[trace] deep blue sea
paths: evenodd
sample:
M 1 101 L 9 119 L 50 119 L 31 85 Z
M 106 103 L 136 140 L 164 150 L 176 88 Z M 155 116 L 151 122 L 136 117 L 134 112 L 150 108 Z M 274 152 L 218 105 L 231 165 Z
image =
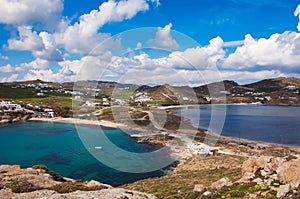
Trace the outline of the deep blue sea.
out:
M 253 105 L 215 105 L 213 106 L 207 105 L 201 106 L 191 106 L 187 108 L 172 110 L 184 117 L 189 118 L 194 125 L 202 128 L 209 129 L 213 131 L 218 128 L 218 124 L 223 124 L 223 113 L 226 111 L 223 129 L 222 128 L 221 135 L 226 136 L 265 142 L 279 144 L 300 146 L 300 107 L 284 106 L 275 106 Z M 214 113 L 214 115 L 212 119 L 212 109 Z
M 0 164 L 18 164 L 24 167 L 29 167 L 38 164 L 44 165 L 64 176 L 76 179 L 89 180 L 93 179 L 105 183 L 116 186 L 146 178 L 165 175 L 166 169 L 161 169 L 156 171 L 145 173 L 132 173 L 122 172 L 111 168 L 103 164 L 95 158 L 91 154 L 95 153 L 100 156 L 115 156 L 120 159 L 124 158 L 111 148 L 107 148 L 108 144 L 105 140 L 95 139 L 99 137 L 99 128 L 88 126 L 80 126 L 80 131 L 89 138 L 88 142 L 94 146 L 100 146 L 104 148 L 98 151 L 93 149 L 85 148 L 73 124 L 69 124 L 45 122 L 20 122 L 18 123 L 0 124 Z M 136 139 L 131 138 L 130 136 L 119 129 L 105 128 L 103 132 L 110 141 L 119 147 L 126 151 L 137 153 L 145 153 L 158 150 L 157 146 L 142 144 L 138 144 Z M 138 159 L 135 161 L 143 161 Z

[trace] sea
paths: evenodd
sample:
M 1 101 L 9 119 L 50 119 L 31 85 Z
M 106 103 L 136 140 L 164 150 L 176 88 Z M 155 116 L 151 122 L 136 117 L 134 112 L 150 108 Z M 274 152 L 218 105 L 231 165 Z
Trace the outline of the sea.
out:
M 109 128 L 101 128 L 102 134 L 99 134 L 99 129 L 94 126 L 86 126 L 62 123 L 44 122 L 17 122 L 17 123 L 0 124 L 0 164 L 17 164 L 23 167 L 29 167 L 39 164 L 45 165 L 52 170 L 63 176 L 83 180 L 95 180 L 115 186 L 117 186 L 147 178 L 162 176 L 169 172 L 169 166 L 175 166 L 175 162 L 159 169 L 147 172 L 128 172 L 117 169 L 100 160 L 96 157 L 116 157 L 119 161 L 118 166 L 124 168 L 133 166 L 127 163 L 131 159 L 123 155 L 123 151 L 130 152 L 135 155 L 139 153 L 152 153 L 160 150 L 158 146 L 146 144 L 139 144 L 136 139 L 130 137 L 130 132 L 121 129 Z M 199 106 L 190 106 L 178 109 L 171 109 L 177 114 L 189 119 L 191 123 L 197 127 L 219 131 L 220 134 L 224 136 L 278 144 L 300 146 L 300 107 L 282 106 L 244 105 L 203 105 Z M 149 160 L 145 163 L 143 158 L 135 158 L 134 162 L 137 171 L 141 169 L 138 167 L 156 166 L 170 158 L 166 152 L 165 157 L 158 158 L 160 162 Z M 112 147 L 111 142 L 118 148 Z M 95 147 L 101 147 L 97 150 Z M 115 163 L 114 159 L 111 160 Z
M 164 168 L 144 173 L 138 173 L 126 172 L 113 168 L 109 165 L 98 160 L 96 155 L 103 157 L 115 157 L 126 163 L 126 157 L 122 155 L 119 151 L 123 151 L 134 152 L 131 154 L 142 153 L 149 153 L 159 150 L 158 146 L 146 144 L 139 144 L 136 139 L 130 137 L 129 133 L 119 129 L 101 127 L 101 132 L 107 139 L 98 138 L 100 134 L 98 126 L 76 126 L 72 124 L 45 122 L 18 122 L 16 123 L 1 124 L 0 129 L 0 164 L 17 164 L 23 167 L 30 167 L 34 165 L 45 165 L 50 169 L 58 173 L 63 176 L 75 179 L 86 180 L 96 180 L 113 186 L 117 186 L 147 178 L 156 177 L 165 175 L 168 171 L 169 166 L 175 166 L 171 164 Z M 136 166 L 146 166 L 142 159 L 135 159 Z M 116 145 L 119 150 L 113 148 L 109 143 Z M 91 148 L 87 147 L 86 142 L 89 142 Z M 87 138 L 82 138 L 83 135 Z M 121 166 L 126 167 L 126 164 Z
M 220 135 L 230 137 L 270 143 L 274 143 L 282 145 L 287 145 L 300 146 L 300 107 L 294 106 L 280 106 L 258 105 L 202 105 L 198 106 L 189 106 L 173 110 L 175 113 L 189 119 L 194 126 L 209 130 Z

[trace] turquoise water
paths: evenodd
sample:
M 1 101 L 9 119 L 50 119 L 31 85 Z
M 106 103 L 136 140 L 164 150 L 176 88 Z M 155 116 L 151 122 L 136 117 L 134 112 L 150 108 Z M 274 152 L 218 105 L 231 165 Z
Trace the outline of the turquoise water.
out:
M 271 143 L 300 146 L 300 107 L 284 106 L 274 106 L 252 105 L 228 105 L 225 107 L 221 105 L 215 105 L 214 108 L 215 115 L 214 120 L 211 119 L 212 111 L 212 106 L 202 105 L 204 106 L 194 106 L 192 107 L 174 110 L 178 114 L 180 114 L 184 117 L 189 118 L 194 125 L 202 128 L 214 130 L 214 125 L 222 122 L 222 113 L 226 107 L 226 112 L 225 123 L 221 135 L 226 136 L 246 139 Z M 198 116 L 200 112 L 200 119 Z
M 69 124 L 45 122 L 20 122 L 16 123 L 4 124 L 0 126 L 0 164 L 19 164 L 24 167 L 29 167 L 38 164 L 42 164 L 64 176 L 76 179 L 88 180 L 92 179 L 115 186 L 127 183 L 146 178 L 165 175 L 166 170 L 163 169 L 151 172 L 138 174 L 123 172 L 113 169 L 103 164 L 96 159 L 90 154 L 103 155 L 110 155 L 115 152 L 105 147 L 108 144 L 104 141 L 94 139 L 99 135 L 99 128 L 88 126 L 79 126 L 81 132 L 86 132 L 86 135 L 97 144 L 92 146 L 101 146 L 104 148 L 98 151 L 93 149 L 85 148 L 79 137 L 73 124 Z M 138 144 L 136 140 L 132 138 L 119 129 L 105 128 L 104 132 L 111 142 L 115 144 L 119 147 L 127 151 L 138 153 L 144 153 L 153 151 L 159 149 L 156 145 Z M 119 156 L 117 158 L 121 159 L 126 157 Z

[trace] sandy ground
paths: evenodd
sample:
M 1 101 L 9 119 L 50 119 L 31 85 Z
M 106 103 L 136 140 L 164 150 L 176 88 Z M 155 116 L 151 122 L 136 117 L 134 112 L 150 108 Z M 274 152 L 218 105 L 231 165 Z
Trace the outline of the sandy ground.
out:
M 91 125 L 100 125 L 105 127 L 116 128 L 127 128 L 127 126 L 126 125 L 113 122 L 104 120 L 99 121 L 95 120 L 87 120 L 75 118 L 66 118 L 58 117 L 50 118 L 46 118 L 40 117 L 42 118 L 35 117 L 37 118 L 33 118 L 29 119 L 29 121 L 33 121 L 50 122 L 68 123 L 76 124 Z

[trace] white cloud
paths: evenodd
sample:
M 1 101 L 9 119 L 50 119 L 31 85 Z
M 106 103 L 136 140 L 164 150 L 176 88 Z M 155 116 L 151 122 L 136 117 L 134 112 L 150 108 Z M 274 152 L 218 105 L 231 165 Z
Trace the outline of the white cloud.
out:
M 8 73 L 15 72 L 15 69 L 9 64 L 8 64 L 4 66 L 0 66 L 0 72 L 3 73 Z
M 73 25 L 68 26 L 65 30 L 55 34 L 55 38 L 58 44 L 64 45 L 65 49 L 70 52 L 75 53 L 84 54 L 88 54 L 95 46 L 99 44 L 103 41 L 111 36 L 110 34 L 98 33 L 98 30 L 105 24 L 111 22 L 118 22 L 129 19 L 133 17 L 139 12 L 148 10 L 149 6 L 146 0 L 122 0 L 117 2 L 113 0 L 102 3 L 97 10 L 92 10 L 89 14 L 85 14 L 80 16 L 80 20 Z
M 135 50 L 141 49 L 142 47 L 142 43 L 140 42 L 138 42 L 136 46 Z
M 36 70 L 30 69 L 32 70 L 29 70 L 27 74 L 24 76 L 24 80 L 31 80 L 40 79 L 46 81 L 57 81 L 57 79 L 53 73 L 53 71 L 49 69 L 47 70 Z
M 18 26 L 19 37 L 18 39 L 14 38 L 8 40 L 8 48 L 11 50 L 27 50 L 31 51 L 38 50 L 42 50 L 44 47 L 43 43 L 42 38 L 38 36 L 36 31 L 32 31 L 32 27 L 30 26 L 20 26 L 19 28 Z
M 158 29 L 156 33 L 155 38 L 154 40 L 149 40 L 148 44 L 149 43 L 152 46 L 157 48 L 168 49 L 175 49 L 179 47 L 178 43 L 176 41 L 172 36 L 171 33 L 172 23 L 167 24 L 164 28 L 158 27 Z
M 275 69 L 277 68 L 284 71 L 287 70 L 299 70 L 298 68 L 300 64 L 300 34 L 295 32 L 285 32 L 282 34 L 275 34 L 271 35 L 269 39 L 261 38 L 257 40 L 253 39 L 250 34 L 246 35 L 244 43 L 242 46 L 238 47 L 234 53 L 230 54 L 223 64 L 223 68 L 228 68 L 236 70 L 248 70 L 253 69 L 257 70 L 270 69 L 270 68 Z
M 28 63 L 24 63 L 20 64 L 20 67 L 29 69 L 31 68 L 36 69 L 40 69 L 44 70 L 49 68 L 49 62 L 47 60 L 43 60 L 39 58 L 36 59 Z
M 164 57 L 156 58 L 152 58 L 144 52 L 140 52 L 141 54 L 128 57 L 113 57 L 112 61 L 103 75 L 110 78 L 113 81 L 142 84 L 162 84 L 167 83 L 179 85 L 182 84 L 193 84 L 193 82 L 201 82 L 200 77 L 205 73 L 206 78 L 212 80 L 219 80 L 217 73 L 216 62 L 220 59 L 224 58 L 225 53 L 222 48 L 223 40 L 219 37 L 218 37 L 211 40 L 209 45 L 201 48 L 202 47 L 189 48 L 183 51 L 175 51 Z
M 296 9 L 294 13 L 294 15 L 299 17 L 299 20 L 297 28 L 300 33 L 300 4 L 299 4 Z
M 62 61 L 63 59 L 61 52 L 57 49 L 55 41 L 53 36 L 49 33 L 44 31 L 39 33 L 39 34 L 35 31 L 33 31 L 31 26 L 22 26 L 18 27 L 19 37 L 20 38 L 12 38 L 8 40 L 8 49 L 13 50 L 17 50 L 21 51 L 24 50 L 31 51 L 33 55 L 37 58 L 39 58 L 51 61 Z
M 3 82 L 11 82 L 16 81 L 19 75 L 17 74 L 12 74 L 11 76 L 2 78 L 0 81 Z
M 32 69 L 27 72 L 23 79 L 26 80 L 33 80 L 40 79 L 44 81 L 65 82 L 63 81 L 74 81 L 74 77 L 67 76 L 61 72 L 55 73 L 50 69 L 42 70 L 38 70 Z
M 0 18 L 0 23 L 11 24 L 18 26 L 21 25 L 30 25 L 35 24 L 38 22 L 43 23 L 47 27 L 52 28 L 56 25 L 60 18 L 63 7 L 63 2 L 60 0 L 0 0 L 1 7 Z
M 221 75 L 223 79 L 230 80 L 232 80 L 243 83 L 243 84 L 248 83 L 250 83 L 262 80 L 263 79 L 275 78 L 281 76 L 279 77 L 288 76 L 290 75 L 282 72 L 278 70 L 262 70 L 249 72 L 247 71 L 234 71 L 230 70 L 228 71 L 221 71 Z
M 0 72 L 3 73 L 10 73 L 23 71 L 23 68 L 22 68 L 18 66 L 14 67 L 10 65 L 12 64 L 8 64 L 4 66 L 0 66 Z
M 300 13 L 300 4 L 299 4 L 296 9 L 294 13 L 295 16 L 298 16 Z
M 50 61 L 62 61 L 63 59 L 63 57 L 61 53 L 57 47 L 56 48 L 56 43 L 54 38 L 53 35 L 50 34 L 46 32 L 43 32 L 39 33 L 39 35 L 42 39 L 44 45 L 44 49 L 35 51 L 33 51 L 33 55 L 36 57 Z
M 9 60 L 9 57 L 7 56 L 5 56 L 0 53 L 0 59 L 3 60 Z
M 57 72 L 66 76 L 67 79 L 86 80 L 102 80 L 102 72 L 106 70 L 108 65 L 111 61 L 112 57 L 111 51 L 107 51 L 103 53 L 103 54 L 95 56 L 85 56 L 78 60 L 72 60 L 74 61 L 66 60 L 58 63 L 62 68 Z

